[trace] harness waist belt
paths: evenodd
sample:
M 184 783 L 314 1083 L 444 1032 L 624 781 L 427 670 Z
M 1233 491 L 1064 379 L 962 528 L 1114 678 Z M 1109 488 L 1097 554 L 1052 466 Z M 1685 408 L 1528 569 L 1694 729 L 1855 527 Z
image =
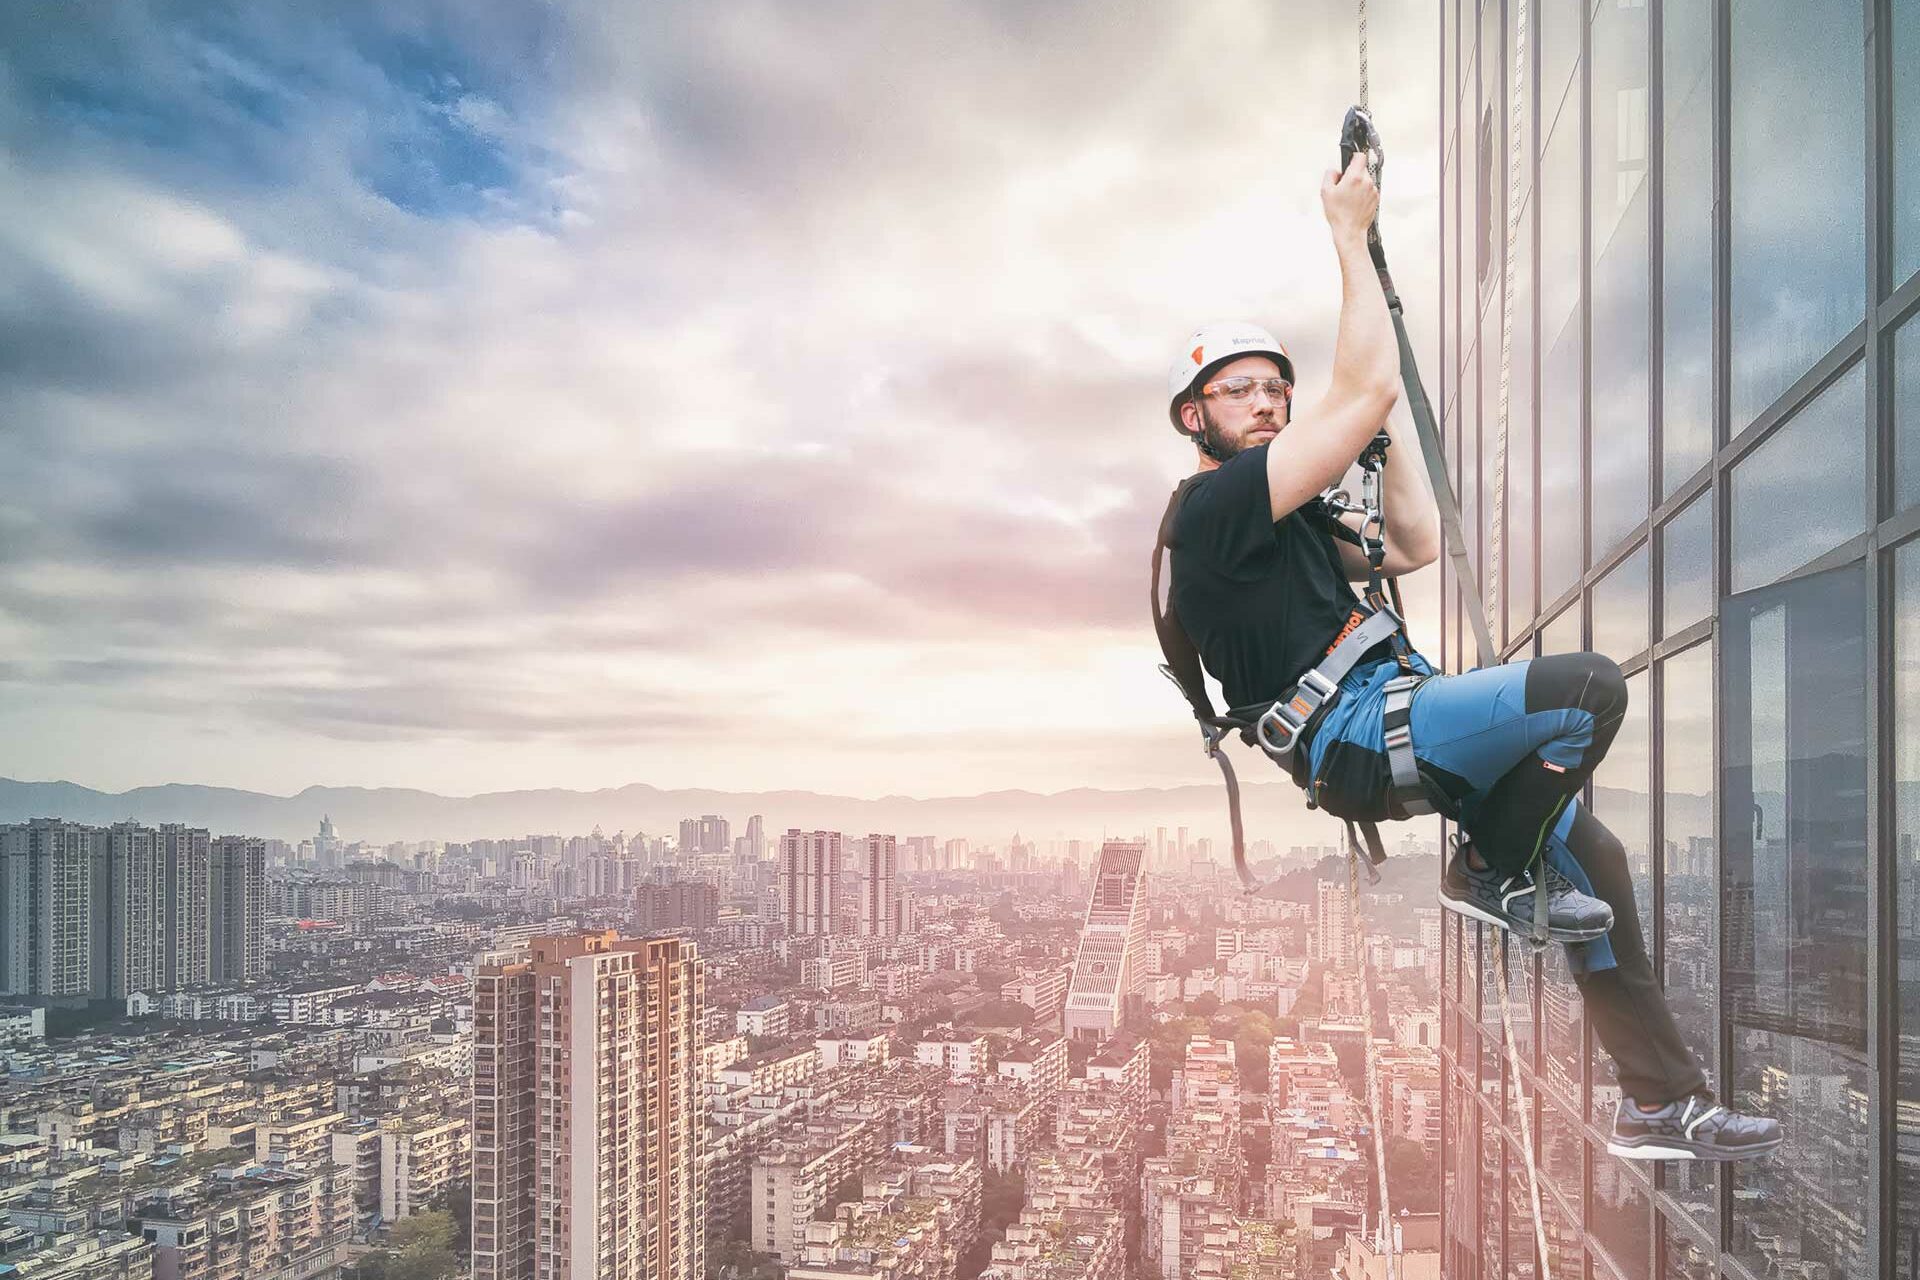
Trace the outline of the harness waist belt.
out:
M 1340 682 L 1370 649 L 1402 629 L 1402 620 L 1389 608 L 1381 607 L 1344 635 L 1319 664 L 1304 674 L 1293 690 L 1266 710 L 1255 724 L 1256 741 L 1263 751 L 1276 762 L 1286 767 L 1308 722 L 1334 697 Z

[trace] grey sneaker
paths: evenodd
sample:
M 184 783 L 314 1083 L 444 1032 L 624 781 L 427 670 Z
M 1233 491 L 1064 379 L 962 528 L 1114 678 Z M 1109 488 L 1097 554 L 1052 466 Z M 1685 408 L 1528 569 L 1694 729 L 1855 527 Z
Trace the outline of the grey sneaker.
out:
M 1445 908 L 1522 935 L 1532 934 L 1536 888 L 1531 870 L 1510 875 L 1492 868 L 1474 869 L 1469 864 L 1470 841 L 1458 843 L 1447 865 L 1440 892 L 1440 904 Z M 1613 911 L 1605 901 L 1583 893 L 1550 866 L 1545 866 L 1549 939 L 1559 942 L 1585 942 L 1604 936 L 1613 926 Z
M 1624 1096 L 1618 1106 L 1608 1152 L 1621 1158 L 1637 1160 L 1737 1160 L 1757 1157 L 1778 1148 L 1785 1138 L 1778 1120 L 1744 1115 L 1712 1102 L 1710 1094 L 1698 1093 L 1656 1108 L 1644 1108 Z

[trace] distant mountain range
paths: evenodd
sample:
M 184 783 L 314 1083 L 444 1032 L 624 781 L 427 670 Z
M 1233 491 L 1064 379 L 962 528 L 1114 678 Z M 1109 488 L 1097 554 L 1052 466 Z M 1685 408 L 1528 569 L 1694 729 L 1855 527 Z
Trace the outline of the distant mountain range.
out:
M 741 834 L 750 815 L 761 814 L 770 837 L 789 827 L 961 838 L 1003 846 L 1016 832 L 1029 840 L 1117 838 L 1186 826 L 1191 839 L 1210 837 L 1221 860 L 1228 858 L 1226 795 L 1221 784 L 1118 790 L 1083 788 L 1047 794 L 1016 790 L 926 799 L 894 795 L 873 799 L 801 791 L 733 792 L 704 789 L 668 790 L 640 784 L 586 792 L 550 788 L 453 797 L 412 789 L 310 787 L 291 797 L 182 783 L 106 793 L 67 782 L 24 782 L 0 777 L 0 823 L 52 816 L 101 826 L 130 819 L 148 824 L 183 822 L 222 834 L 249 834 L 297 842 L 316 833 L 323 814 L 331 817 L 342 840 L 372 842 L 506 838 L 530 834 L 583 835 L 596 826 L 610 833 L 676 835 L 681 818 L 720 814 Z M 1337 843 L 1339 824 L 1304 807 L 1299 791 L 1287 780 L 1250 781 L 1241 783 L 1247 841 L 1271 840 L 1282 854 L 1291 846 Z M 1647 822 L 1646 798 L 1601 787 L 1596 794 L 1597 811 L 1627 829 Z M 1678 832 L 1706 832 L 1710 826 L 1710 798 L 1689 796 L 1681 799 L 1669 818 Z

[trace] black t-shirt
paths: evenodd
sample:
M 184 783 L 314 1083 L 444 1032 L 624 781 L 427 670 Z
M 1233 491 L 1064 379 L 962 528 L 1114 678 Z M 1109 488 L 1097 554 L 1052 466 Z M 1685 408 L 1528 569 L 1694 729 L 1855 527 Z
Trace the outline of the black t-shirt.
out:
M 1172 580 L 1169 599 L 1209 672 L 1220 682 L 1230 709 L 1278 699 L 1320 660 L 1360 600 L 1345 576 L 1332 528 L 1336 517 L 1316 498 L 1273 522 L 1267 474 L 1267 444 L 1243 450 L 1218 468 L 1189 478 L 1168 539 Z M 1379 657 L 1390 652 L 1383 641 Z

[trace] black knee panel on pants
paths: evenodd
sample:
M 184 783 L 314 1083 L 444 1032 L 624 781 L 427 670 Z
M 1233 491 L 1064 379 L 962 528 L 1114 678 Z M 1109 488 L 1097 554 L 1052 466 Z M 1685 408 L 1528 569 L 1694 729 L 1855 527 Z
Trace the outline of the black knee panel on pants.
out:
M 1586 710 L 1596 718 L 1596 737 L 1601 725 L 1616 726 L 1628 707 L 1628 691 L 1626 681 L 1617 663 L 1604 655 L 1590 652 L 1545 655 L 1531 661 L 1526 675 L 1524 697 L 1528 713 L 1566 708 Z

